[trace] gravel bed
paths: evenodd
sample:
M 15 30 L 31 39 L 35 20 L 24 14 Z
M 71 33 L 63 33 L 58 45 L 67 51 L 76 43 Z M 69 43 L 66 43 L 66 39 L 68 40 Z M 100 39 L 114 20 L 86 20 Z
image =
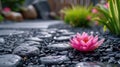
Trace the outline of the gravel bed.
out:
M 12 33 L 5 35 L 0 34 L 0 61 L 4 60 L 2 61 L 4 62 L 0 62 L 0 67 L 2 64 L 2 67 L 79 67 L 85 64 L 85 65 L 89 65 L 86 67 L 105 67 L 107 66 L 104 66 L 108 64 L 109 67 L 113 67 L 114 66 L 119 67 L 120 61 L 120 38 L 117 36 L 115 36 L 107 32 L 105 33 L 102 32 L 102 28 L 100 27 L 84 28 L 71 28 L 70 26 L 61 24 L 56 25 L 52 26 L 51 26 L 47 29 L 12 29 L 16 31 L 16 34 Z M 99 35 L 99 38 L 105 38 L 105 42 L 97 49 L 93 52 L 85 53 L 80 52 L 72 48 L 69 43 L 69 39 L 75 34 L 78 32 L 80 33 L 85 32 L 86 32 L 90 34 L 97 35 L 95 34 Z M 5 66 L 5 62 L 10 62 L 10 59 L 13 64 L 11 63 Z M 21 33 L 18 32 L 21 31 L 25 31 Z M 4 57 L 2 60 L 1 57 Z M 10 58 L 7 57 L 11 56 L 10 57 Z M 1 29 L 4 30 L 6 29 Z M 110 64 L 107 63 L 112 63 Z M 5 61 L 4 59 L 5 57 Z M 111 65 L 113 64 L 113 66 Z M 85 67 L 84 65 L 83 67 Z M 101 62 L 103 63 L 100 63 Z M 103 64 L 104 63 L 106 64 Z

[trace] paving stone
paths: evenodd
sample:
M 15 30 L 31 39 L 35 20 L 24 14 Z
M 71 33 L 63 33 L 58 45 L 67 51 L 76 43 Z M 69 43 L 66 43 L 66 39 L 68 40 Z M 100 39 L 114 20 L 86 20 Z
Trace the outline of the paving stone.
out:
M 39 49 L 37 47 L 31 46 L 20 46 L 16 47 L 13 51 L 13 53 L 21 56 L 34 56 L 39 54 Z
M 5 42 L 4 38 L 0 38 L 0 43 L 5 43 Z
M 7 35 L 14 35 L 26 33 L 24 31 L 20 31 L 12 30 L 0 30 L 0 36 Z
M 69 61 L 69 58 L 66 56 L 49 56 L 45 57 L 41 57 L 40 59 L 41 63 L 46 64 L 60 64 L 64 62 Z
M 59 24 L 59 23 L 63 23 L 63 21 L 60 21 L 60 20 L 27 20 L 20 23 L 17 23 L 17 22 L 16 23 L 11 22 L 11 23 L 8 24 L 0 24 L 0 28 L 7 28 L 7 29 L 11 29 L 11 28 L 14 29 L 15 28 L 15 29 L 31 29 L 32 28 L 32 29 L 36 29 L 36 28 L 48 28 L 50 26 L 54 24 Z M 2 32 L 0 32 L 1 34 Z M 35 22 L 33 23 L 33 22 Z M 6 22 L 5 22 L 6 23 Z M 0 31 L 1 31 L 1 30 Z
M 43 42 L 43 40 L 37 37 L 29 37 L 31 38 L 27 38 L 26 41 L 34 41 L 39 42 Z
M 51 44 L 47 46 L 48 48 L 49 49 L 61 51 L 64 51 L 70 49 L 71 47 L 69 43 L 59 43 L 55 44 Z
M 16 55 L 9 54 L 7 55 L 0 55 L 0 67 L 21 67 L 22 65 L 21 66 L 22 62 L 22 58 Z
M 54 40 L 59 41 L 67 41 L 72 37 L 70 36 L 60 36 L 58 37 L 54 37 Z

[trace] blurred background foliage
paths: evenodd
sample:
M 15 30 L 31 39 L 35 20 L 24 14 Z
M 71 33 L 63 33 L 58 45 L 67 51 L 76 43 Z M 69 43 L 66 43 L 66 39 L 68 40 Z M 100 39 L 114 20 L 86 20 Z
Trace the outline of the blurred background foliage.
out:
M 25 0 L 1 0 L 2 4 L 3 9 L 4 8 L 7 7 L 11 8 L 12 11 L 19 11 L 21 6 L 23 5 Z

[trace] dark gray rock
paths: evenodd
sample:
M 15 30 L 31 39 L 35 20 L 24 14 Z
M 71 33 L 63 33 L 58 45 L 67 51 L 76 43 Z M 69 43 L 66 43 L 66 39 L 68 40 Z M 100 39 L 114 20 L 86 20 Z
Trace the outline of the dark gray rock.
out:
M 69 31 L 65 29 L 60 29 L 62 30 L 57 30 L 58 33 L 64 33 L 69 32 Z
M 68 53 L 68 51 L 63 51 L 58 53 L 60 54 L 58 55 L 67 55 Z
M 0 30 L 0 36 L 7 35 L 14 35 L 26 33 L 24 31 L 20 31 L 12 30 Z
M 0 38 L 0 43 L 5 43 L 5 42 L 4 38 Z
M 108 63 L 114 63 L 115 62 L 115 58 L 114 57 L 110 57 L 110 60 L 109 58 Z
M 34 41 L 39 42 L 43 42 L 43 40 L 37 37 L 29 37 L 31 38 L 27 38 L 26 41 Z
M 21 64 L 22 61 L 22 58 L 16 55 L 9 54 L 7 55 L 0 55 L 0 67 L 21 67 L 22 62 Z
M 81 62 L 75 65 L 77 66 L 74 67 L 119 67 L 120 65 L 110 64 L 97 62 Z
M 67 41 L 72 37 L 70 36 L 60 36 L 58 37 L 54 37 L 54 40 L 59 41 Z
M 16 47 L 13 51 L 13 53 L 21 56 L 34 56 L 39 54 L 39 49 L 37 47 L 31 46 L 20 46 Z
M 23 43 L 19 46 L 31 46 L 40 47 L 40 43 L 35 41 L 27 41 Z
M 50 7 L 47 1 L 47 0 L 39 0 L 35 2 L 33 3 L 35 4 L 33 4 L 38 14 L 38 17 L 42 19 L 46 19 L 44 20 L 49 19 L 50 19 L 49 16 L 49 14 L 50 10 L 51 12 Z
M 26 67 L 45 67 L 45 65 L 29 65 Z
M 41 57 L 40 59 L 41 63 L 46 64 L 60 64 L 64 62 L 69 61 L 69 58 L 66 56 L 49 56 L 45 57 Z
M 45 33 L 40 33 L 40 35 L 35 36 L 42 39 L 48 38 L 51 38 L 53 36 L 51 34 L 47 33 L 43 32 Z
M 61 35 L 66 36 L 71 36 L 75 34 L 76 33 L 70 32 L 64 32 L 66 33 L 62 33 Z
M 40 45 L 40 43 L 35 41 L 26 41 L 25 43 L 29 44 L 31 46 L 35 44 L 38 45 Z
M 64 36 L 74 35 L 76 33 L 72 32 L 68 31 L 70 30 L 63 29 L 62 30 L 58 30 L 57 32 Z
M 117 58 L 120 58 L 120 53 L 118 53 L 114 56 Z
M 69 43 L 59 43 L 55 44 L 52 44 L 47 46 L 48 48 L 49 49 L 61 51 L 64 51 L 70 49 L 71 47 Z

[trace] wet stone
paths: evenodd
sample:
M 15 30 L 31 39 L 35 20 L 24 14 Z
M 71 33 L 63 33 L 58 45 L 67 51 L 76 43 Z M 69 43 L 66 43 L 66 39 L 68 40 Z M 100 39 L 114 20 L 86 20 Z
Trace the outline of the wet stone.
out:
M 52 36 L 52 34 L 50 34 L 47 32 L 40 32 L 39 35 L 35 36 L 42 39 L 48 38 L 51 38 Z
M 115 62 L 115 58 L 114 57 L 110 57 L 110 60 L 109 58 L 108 63 L 114 63 Z
M 13 51 L 13 53 L 21 56 L 34 56 L 39 54 L 39 49 L 37 47 L 31 46 L 20 46 L 16 47 Z
M 29 65 L 26 67 L 45 67 L 45 65 Z
M 26 41 L 25 43 L 32 45 L 36 44 L 37 45 L 41 44 L 40 43 L 35 41 Z
M 50 34 L 45 34 L 41 35 L 37 35 L 36 37 L 43 39 L 47 38 L 51 38 L 53 36 Z
M 40 47 L 40 43 L 35 41 L 27 41 L 23 43 L 19 46 L 31 46 Z
M 58 53 L 61 55 L 67 55 L 68 53 L 68 51 L 63 51 Z
M 76 64 L 76 66 L 74 67 L 119 67 L 119 65 L 110 64 L 97 62 L 83 62 Z
M 120 53 L 118 53 L 114 56 L 117 58 L 120 58 Z
M 39 47 L 39 45 L 35 44 L 33 44 L 23 43 L 19 46 L 28 46 Z
M 59 41 L 70 41 L 68 40 L 72 37 L 70 36 L 60 36 L 58 37 L 54 37 L 54 40 Z
M 9 54 L 7 55 L 0 55 L 0 67 L 21 67 L 22 66 L 21 63 L 22 65 L 21 61 L 22 63 L 22 58 L 16 55 Z
M 34 41 L 39 42 L 43 42 L 43 40 L 37 37 L 29 37 L 31 38 L 27 38 L 26 41 Z
M 53 56 L 41 57 L 40 59 L 41 63 L 46 64 L 59 64 L 63 63 L 70 60 L 69 59 L 67 56 L 63 56 L 59 55 L 60 56 Z
M 75 34 L 76 33 L 70 32 L 64 32 L 66 33 L 61 33 L 61 35 L 66 36 L 72 35 L 71 36 Z
M 9 35 L 14 35 L 26 33 L 24 31 L 20 31 L 12 30 L 0 30 L 0 36 Z
M 4 38 L 0 38 L 0 43 L 5 43 L 5 42 Z
M 63 29 L 56 31 L 59 33 L 64 33 L 69 32 L 69 30 Z
M 47 46 L 48 48 L 49 49 L 61 51 L 64 51 L 70 49 L 71 47 L 69 43 L 59 43 L 55 44 L 52 44 Z

